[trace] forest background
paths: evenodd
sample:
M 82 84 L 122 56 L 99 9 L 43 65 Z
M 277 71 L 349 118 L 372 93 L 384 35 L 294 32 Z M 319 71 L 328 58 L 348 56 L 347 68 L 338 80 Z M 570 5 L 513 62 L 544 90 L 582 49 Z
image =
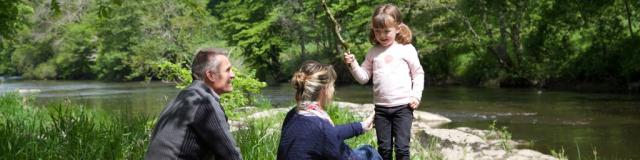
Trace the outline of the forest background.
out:
M 225 48 L 243 61 L 235 66 L 246 73 L 254 73 L 259 80 L 274 83 L 286 82 L 301 61 L 313 59 L 334 65 L 339 73 L 341 84 L 354 83 L 341 60 L 342 52 L 336 40 L 331 23 L 318 1 L 288 0 L 261 1 L 253 0 L 184 0 L 172 1 L 154 0 L 134 1 L 112 0 L 0 0 L 0 76 L 21 76 L 27 79 L 50 79 L 124 81 L 157 80 L 188 82 L 189 66 L 192 56 L 198 48 L 211 46 Z M 419 57 L 427 75 L 426 85 L 456 85 L 498 87 L 528 87 L 616 92 L 638 92 L 640 88 L 640 1 L 628 0 L 562 0 L 440 0 L 342 1 L 328 0 L 328 5 L 343 28 L 341 33 L 352 47 L 351 50 L 361 62 L 367 50 L 373 46 L 368 40 L 371 12 L 378 4 L 393 3 L 401 9 L 405 22 L 413 31 L 413 45 L 418 49 Z

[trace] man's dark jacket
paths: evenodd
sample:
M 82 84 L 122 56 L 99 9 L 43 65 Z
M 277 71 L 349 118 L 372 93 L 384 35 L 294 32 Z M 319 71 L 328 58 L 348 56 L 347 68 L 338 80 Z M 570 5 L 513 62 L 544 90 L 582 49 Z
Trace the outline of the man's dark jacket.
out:
M 187 88 L 181 91 L 173 101 L 171 101 L 161 113 L 153 132 L 145 159 L 204 159 L 235 160 L 242 159 L 239 149 L 236 148 L 236 143 L 230 132 L 226 116 L 223 109 L 220 104 L 218 95 L 202 81 L 198 80 L 194 80 L 192 84 Z

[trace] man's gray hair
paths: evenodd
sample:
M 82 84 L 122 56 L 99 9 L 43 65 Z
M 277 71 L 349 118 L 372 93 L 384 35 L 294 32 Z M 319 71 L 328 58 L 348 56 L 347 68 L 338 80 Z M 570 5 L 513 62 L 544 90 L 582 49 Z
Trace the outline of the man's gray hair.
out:
M 206 75 L 206 71 L 213 69 L 215 69 L 213 71 L 217 73 L 219 68 L 220 62 L 216 56 L 220 55 L 224 56 L 228 56 L 228 52 L 226 50 L 218 48 L 202 48 L 204 49 L 199 49 L 194 58 L 192 62 L 191 68 L 192 78 L 195 80 L 202 80 L 204 79 Z

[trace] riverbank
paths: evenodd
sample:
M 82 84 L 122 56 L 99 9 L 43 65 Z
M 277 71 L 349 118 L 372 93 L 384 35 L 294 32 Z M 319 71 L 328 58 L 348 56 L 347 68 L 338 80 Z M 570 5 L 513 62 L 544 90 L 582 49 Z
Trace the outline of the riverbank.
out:
M 412 137 L 411 152 L 414 159 L 519 159 L 548 160 L 561 159 L 566 156 L 558 153 L 556 157 L 533 150 L 524 148 L 527 142 L 520 140 L 512 140 L 509 132 L 505 129 L 496 128 L 494 123 L 491 130 L 483 130 L 466 127 L 460 127 L 453 129 L 438 128 L 444 124 L 451 122 L 448 118 L 440 115 L 422 111 L 414 111 L 414 121 L 412 131 Z M 360 104 L 344 102 L 334 102 L 334 108 L 328 108 L 330 114 L 337 124 L 358 121 L 365 117 L 367 113 L 372 113 L 374 109 L 373 104 Z M 259 119 L 263 119 L 273 117 L 281 117 L 291 108 L 278 108 L 252 113 L 243 120 L 232 122 L 233 130 L 237 130 L 241 131 L 256 124 L 247 123 Z M 358 140 L 348 142 L 352 146 L 364 143 L 375 145 L 375 132 L 368 132 Z M 266 129 L 267 134 L 273 134 L 279 131 L 281 127 L 277 122 Z M 345 121 L 345 115 L 349 119 L 353 121 Z M 348 114 L 340 113 L 335 112 L 348 112 Z
M 38 157 L 48 159 L 67 159 L 71 158 L 88 159 L 141 159 L 146 150 L 150 131 L 154 125 L 155 116 L 133 116 L 123 113 L 106 112 L 68 103 L 50 104 L 43 106 L 34 106 L 31 98 L 24 98 L 17 94 L 5 94 L 0 97 L 0 141 L 7 143 L 0 145 L 0 159 L 27 159 L 31 157 Z M 438 128 L 442 125 L 450 122 L 449 118 L 416 110 L 412 145 L 412 156 L 416 159 L 552 159 L 555 158 L 527 148 L 527 140 L 511 140 L 511 134 L 505 129 L 492 125 L 491 130 L 482 130 L 465 127 L 450 129 Z M 239 143 L 243 155 L 248 159 L 274 159 L 280 135 L 281 123 L 285 113 L 290 108 L 265 108 L 246 107 L 233 110 L 237 115 L 229 118 L 233 128 L 233 133 Z M 327 109 L 333 120 L 338 124 L 363 120 L 363 113 L 371 113 L 374 105 L 337 102 L 335 106 Z M 369 144 L 376 145 L 374 132 L 370 132 L 347 141 L 352 148 L 360 144 Z M 562 158 L 567 156 L 560 151 L 553 156 Z
M 453 129 L 439 128 L 444 124 L 451 122 L 451 120 L 443 116 L 437 114 L 416 110 L 414 113 L 414 119 L 412 131 L 412 141 L 419 143 L 412 145 L 412 153 L 417 153 L 420 148 L 428 148 L 441 156 L 442 159 L 524 159 L 539 160 L 552 160 L 558 158 L 540 153 L 540 152 L 524 148 L 518 148 L 526 145 L 521 141 L 513 141 L 509 132 L 505 129 L 497 129 L 493 123 L 493 130 L 483 130 L 466 127 L 460 127 Z M 352 112 L 359 113 L 369 113 L 374 110 L 374 104 L 359 104 L 343 102 L 337 102 L 337 107 L 345 108 Z

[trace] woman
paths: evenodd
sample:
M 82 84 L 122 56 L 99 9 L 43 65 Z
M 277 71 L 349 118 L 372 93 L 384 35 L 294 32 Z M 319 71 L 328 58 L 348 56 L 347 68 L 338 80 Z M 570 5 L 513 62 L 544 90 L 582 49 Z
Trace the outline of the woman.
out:
M 348 145 L 344 143 L 344 140 L 361 134 L 372 129 L 373 115 L 367 118 L 362 122 L 358 122 L 335 126 L 324 108 L 329 105 L 333 97 L 334 87 L 334 83 L 337 77 L 331 65 L 322 64 L 315 61 L 306 61 L 294 75 L 291 81 L 296 91 L 295 98 L 297 103 L 296 107 L 289 112 L 285 118 L 283 124 L 277 158 L 280 160 L 285 159 L 353 159 L 357 160 L 372 159 L 381 159 L 380 155 L 369 145 L 362 146 L 355 150 L 350 149 Z

